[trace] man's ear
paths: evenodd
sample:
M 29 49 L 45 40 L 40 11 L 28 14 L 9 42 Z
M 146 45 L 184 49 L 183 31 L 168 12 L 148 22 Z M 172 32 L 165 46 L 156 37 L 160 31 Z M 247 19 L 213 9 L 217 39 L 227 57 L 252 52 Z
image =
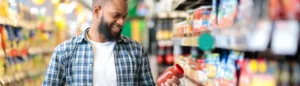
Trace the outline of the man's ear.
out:
M 101 6 L 97 5 L 93 7 L 93 15 L 98 18 L 101 13 L 100 13 L 102 9 L 101 10 Z

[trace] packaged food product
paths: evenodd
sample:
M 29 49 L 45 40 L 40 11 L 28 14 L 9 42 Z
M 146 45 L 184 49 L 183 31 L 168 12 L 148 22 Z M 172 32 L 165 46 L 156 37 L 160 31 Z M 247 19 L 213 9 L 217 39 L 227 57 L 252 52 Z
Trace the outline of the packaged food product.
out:
M 197 80 L 201 83 L 206 83 L 208 79 L 207 74 L 208 73 L 206 69 L 202 69 L 204 70 L 197 70 L 198 79 Z
M 219 0 L 212 0 L 212 9 L 211 14 L 209 19 L 211 23 L 210 24 L 208 29 L 210 30 L 214 30 L 213 29 L 217 28 L 217 22 L 218 18 L 217 20 L 218 17 L 217 12 L 218 14 L 219 5 L 220 4 L 216 2 Z
M 197 36 L 201 33 L 199 32 L 206 31 L 208 29 L 208 25 L 210 25 L 210 21 L 209 18 L 210 20 L 211 8 L 212 10 L 211 6 L 203 6 L 199 8 L 198 7 L 195 11 L 194 9 L 194 15 L 193 19 L 194 17 L 193 24 L 193 28 L 194 36 Z
M 249 49 L 251 51 L 265 51 L 267 48 L 270 41 L 272 28 L 272 22 L 268 20 L 262 20 L 258 22 L 255 29 L 254 28 L 252 32 L 248 32 L 250 33 L 247 42 L 248 40 L 248 45 L 247 49 Z
M 237 22 L 242 23 L 240 24 L 245 25 L 253 21 L 253 18 L 252 13 L 254 9 L 253 6 L 254 8 L 254 4 L 253 0 L 240 0 L 240 3 L 238 7 L 239 10 L 237 14 Z
M 251 77 L 250 79 L 251 76 L 249 72 L 251 71 L 248 71 L 247 66 L 248 62 L 247 64 L 247 60 L 240 60 L 239 59 L 238 64 L 240 68 L 240 73 L 239 82 L 239 86 L 249 86 L 251 83 Z
M 289 67 L 287 62 L 283 62 L 282 64 L 281 62 L 281 71 L 279 76 L 280 78 L 279 77 L 279 81 L 278 85 L 281 86 L 288 86 L 289 84 L 290 78 L 289 71 Z
M 281 1 L 284 11 L 284 17 L 287 19 L 299 19 L 300 17 L 299 16 L 300 12 L 299 8 L 300 10 L 299 5 L 300 7 L 300 1 L 298 0 L 284 0 L 282 1 Z
M 259 74 L 252 76 L 251 84 L 248 86 L 276 86 L 276 81 L 271 75 L 263 74 Z
M 187 22 L 185 21 L 181 21 L 183 22 L 179 22 L 174 25 L 173 34 L 174 32 L 175 37 L 183 37 L 184 33 L 183 35 L 185 28 L 185 26 Z
M 4 75 L 5 71 L 5 64 L 4 66 L 5 62 L 4 64 L 5 60 L 4 57 L 0 57 L 0 77 Z
M 299 86 L 300 84 L 300 74 L 299 76 L 300 72 L 300 68 L 299 63 L 294 63 L 292 67 L 293 68 L 291 81 L 293 86 Z
M 268 7 L 269 5 L 268 14 L 270 19 L 273 20 L 277 20 L 281 18 L 282 15 L 283 17 L 283 14 L 281 5 L 280 1 L 282 0 L 269 0 L 269 4 Z
M 232 27 L 234 23 L 234 19 L 235 19 L 238 7 L 238 1 L 236 0 L 220 0 L 218 14 L 218 27 L 221 29 Z
M 275 24 L 275 29 L 272 35 L 271 46 L 272 51 L 276 54 L 279 55 L 295 55 L 297 52 L 298 45 L 299 39 L 299 25 L 298 21 L 294 20 L 283 20 L 279 21 L 276 21 Z
M 219 84 L 219 86 L 235 86 L 237 82 L 236 71 L 235 63 L 233 62 L 236 62 L 231 60 L 233 59 L 229 59 L 226 54 L 225 54 L 221 61 L 222 62 L 218 65 L 217 72 L 217 77 Z
M 188 11 L 187 21 L 186 30 L 186 34 L 187 34 L 191 36 L 190 34 L 192 34 L 193 28 L 193 14 L 194 10 L 188 10 L 187 13 Z

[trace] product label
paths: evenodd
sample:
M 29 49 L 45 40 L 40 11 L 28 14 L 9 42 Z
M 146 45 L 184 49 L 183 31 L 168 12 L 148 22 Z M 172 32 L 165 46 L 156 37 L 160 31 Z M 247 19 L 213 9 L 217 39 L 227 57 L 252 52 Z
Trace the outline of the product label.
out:
M 289 20 L 287 21 L 277 21 L 275 22 L 276 26 L 272 37 L 272 42 L 271 44 L 272 50 L 275 54 L 286 55 L 292 55 L 296 54 L 298 46 L 299 32 L 299 28 L 298 21 L 294 20 Z
M 258 22 L 257 26 L 254 30 L 250 35 L 248 41 L 247 39 L 248 43 L 248 48 L 249 50 L 258 51 L 264 51 L 266 50 L 270 40 L 270 37 L 272 28 L 271 23 L 272 25 L 271 21 L 264 20 L 259 22 Z

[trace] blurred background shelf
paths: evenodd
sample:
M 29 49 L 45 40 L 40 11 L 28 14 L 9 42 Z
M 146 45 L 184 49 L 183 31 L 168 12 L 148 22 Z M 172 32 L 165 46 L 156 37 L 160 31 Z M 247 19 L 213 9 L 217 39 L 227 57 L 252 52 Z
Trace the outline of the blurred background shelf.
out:
M 7 75 L 0 77 L 0 83 L 1 81 L 0 85 L 6 85 L 11 83 L 15 83 L 23 80 L 27 78 L 33 77 L 37 77 L 42 76 L 44 75 L 46 70 L 44 69 L 36 69 L 34 70 L 27 71 L 25 72 L 19 72 L 8 75 Z
M 173 0 L 173 7 L 172 5 L 173 10 L 185 10 L 194 9 L 201 6 L 210 5 L 212 4 L 212 1 L 210 0 Z

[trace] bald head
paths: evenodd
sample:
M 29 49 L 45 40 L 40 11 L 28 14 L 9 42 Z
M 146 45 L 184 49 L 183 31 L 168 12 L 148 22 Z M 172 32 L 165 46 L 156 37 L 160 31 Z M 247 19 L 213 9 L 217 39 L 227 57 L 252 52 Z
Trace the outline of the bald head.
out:
M 93 4 L 92 2 L 93 7 L 97 5 L 103 6 L 107 1 L 111 1 L 109 0 L 93 0 Z
M 93 0 L 93 4 L 92 2 L 93 7 L 96 5 L 105 6 L 103 5 L 109 1 L 113 1 L 111 0 Z M 126 1 L 128 0 L 124 0 L 122 1 Z

